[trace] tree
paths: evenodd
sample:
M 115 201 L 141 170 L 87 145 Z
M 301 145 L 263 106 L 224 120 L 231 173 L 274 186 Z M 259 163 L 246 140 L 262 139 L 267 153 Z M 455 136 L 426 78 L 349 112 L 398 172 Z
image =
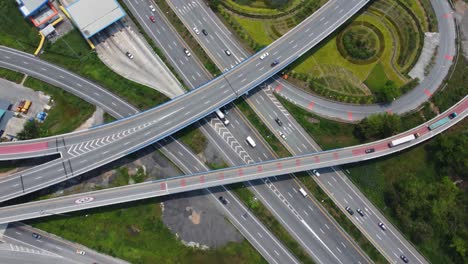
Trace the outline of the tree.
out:
M 215 11 L 219 11 L 220 0 L 208 0 L 208 4 L 211 9 Z
M 378 114 L 372 115 L 362 120 L 360 124 L 355 128 L 354 134 L 362 140 L 377 139 L 388 137 L 401 130 L 401 118 L 397 115 L 393 115 L 386 113 L 382 114 Z
M 457 133 L 448 135 L 443 134 L 438 137 L 427 147 L 429 152 L 431 153 L 430 158 L 437 164 L 437 168 L 440 174 L 443 174 L 451 176 L 455 175 L 460 177 L 465 180 L 467 180 L 468 172 L 468 159 L 465 157 L 468 157 L 468 133 Z
M 33 120 L 33 121 L 27 121 L 22 131 L 17 134 L 17 138 L 20 140 L 24 140 L 38 138 L 44 136 L 45 136 L 45 134 L 40 127 L 40 124 Z
M 384 102 L 389 103 L 396 99 L 400 94 L 400 91 L 398 87 L 394 81 L 390 80 L 388 80 L 382 88 L 377 93 L 377 100 L 380 102 Z

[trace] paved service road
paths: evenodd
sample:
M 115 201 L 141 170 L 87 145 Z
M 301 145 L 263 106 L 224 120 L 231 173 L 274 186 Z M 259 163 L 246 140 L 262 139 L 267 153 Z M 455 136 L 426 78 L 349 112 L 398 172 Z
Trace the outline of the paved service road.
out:
M 319 168 L 328 167 L 371 159 L 395 153 L 428 140 L 464 119 L 468 113 L 468 95 L 458 103 L 437 117 L 415 128 L 395 136 L 367 144 L 300 156 L 276 160 L 239 167 L 230 168 L 163 180 L 144 183 L 98 191 L 27 203 L 0 208 L 0 223 L 6 223 L 45 216 L 54 213 L 60 213 L 131 201 L 197 189 L 267 177 L 274 175 L 303 171 Z M 455 111 L 459 114 L 449 122 L 429 132 L 427 126 L 447 116 Z M 390 148 L 388 142 L 419 132 L 419 137 L 407 143 Z M 375 148 L 375 152 L 366 155 L 364 151 L 371 147 Z M 391 232 L 393 227 L 389 226 L 384 234 Z
M 105 255 L 84 247 L 81 245 L 70 242 L 32 227 L 19 223 L 9 223 L 2 237 L 3 240 L 12 244 L 22 244 L 29 248 L 37 250 L 37 253 L 46 254 L 61 259 L 62 262 L 67 263 L 116 263 L 122 264 L 127 262 Z M 77 250 L 85 251 L 85 255 L 81 255 L 76 253 Z M 40 238 L 33 237 L 33 234 L 39 234 Z M 36 257 L 29 256 L 29 262 Z M 29 250 L 22 250 L 27 252 Z M 83 221 L 86 221 L 84 217 Z

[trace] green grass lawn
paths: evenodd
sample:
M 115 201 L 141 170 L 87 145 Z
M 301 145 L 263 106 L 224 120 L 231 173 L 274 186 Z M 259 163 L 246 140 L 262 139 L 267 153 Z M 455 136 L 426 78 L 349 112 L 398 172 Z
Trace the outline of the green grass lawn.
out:
M 380 90 L 385 84 L 388 80 L 385 70 L 382 64 L 380 62 L 376 64 L 375 65 L 368 77 L 364 82 L 370 90 L 374 92 L 374 93 Z
M 62 66 L 84 77 L 92 80 L 101 85 L 107 89 L 123 98 L 138 108 L 144 110 L 158 105 L 168 100 L 166 96 L 148 87 L 129 80 L 119 75 L 114 72 L 101 62 L 96 53 L 92 51 L 79 32 L 75 30 L 60 38 L 56 43 L 46 45 L 41 58 Z
M 58 235 L 64 238 L 84 245 L 100 252 L 135 263 L 224 263 L 228 264 L 247 263 L 266 263 L 263 259 L 247 241 L 240 243 L 231 243 L 219 249 L 203 251 L 184 246 L 164 224 L 161 218 L 160 199 L 149 199 L 141 201 L 103 208 L 94 209 L 71 214 L 67 217 L 57 216 L 39 219 L 27 222 L 35 227 Z
M 6 69 L 4 68 L 0 68 L 0 78 L 4 78 L 5 79 L 16 83 L 20 83 L 24 77 L 24 74 Z
M 292 64 L 291 69 L 298 72 L 310 74 L 314 76 L 326 74 L 320 70 L 320 65 L 334 65 L 342 67 L 350 71 L 363 82 L 365 80 L 369 77 L 376 64 L 381 63 L 389 79 L 393 80 L 400 86 L 404 84 L 406 80 L 402 79 L 399 75 L 391 66 L 392 62 L 391 59 L 394 51 L 392 47 L 394 47 L 392 40 L 393 38 L 388 28 L 378 19 L 373 16 L 363 14 L 356 18 L 355 22 L 359 22 L 362 21 L 370 23 L 378 28 L 383 34 L 385 41 L 385 48 L 379 61 L 373 63 L 362 65 L 358 65 L 351 62 L 342 57 L 336 45 L 336 34 L 331 38 L 326 39 L 324 43 L 320 45 L 316 48 L 303 55 L 303 58 Z
M 275 39 L 270 38 L 270 37 L 267 32 L 270 30 L 269 28 L 271 24 L 272 23 L 268 20 L 263 20 L 255 19 L 244 17 L 236 16 L 232 16 L 234 20 L 238 22 L 242 27 L 258 44 L 263 45 L 269 45 Z
M 47 132 L 47 135 L 56 135 L 72 131 L 76 129 L 92 115 L 95 110 L 95 107 L 87 102 L 59 88 L 53 86 L 31 77 L 28 77 L 23 85 L 37 91 L 42 91 L 46 94 L 51 96 L 54 101 L 54 104 L 52 108 L 48 113 L 46 120 L 41 125 L 42 129 Z
M 225 4 L 235 11 L 245 14 L 258 15 L 262 16 L 263 15 L 280 15 L 294 8 L 304 0 L 296 0 L 288 1 L 293 3 L 288 3 L 286 8 L 283 10 L 269 8 L 265 3 L 265 1 L 245 1 L 223 0 Z
M 39 43 L 40 38 L 39 33 L 30 22 L 23 18 L 22 14 L 14 1 L 9 0 L 5 0 L 0 2 L 0 45 L 8 46 L 16 49 L 25 51 L 31 53 L 35 51 Z

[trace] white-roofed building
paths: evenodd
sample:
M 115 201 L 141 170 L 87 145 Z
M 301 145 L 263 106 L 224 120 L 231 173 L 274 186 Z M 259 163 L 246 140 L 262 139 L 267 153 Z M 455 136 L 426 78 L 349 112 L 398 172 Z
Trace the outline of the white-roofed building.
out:
M 16 0 L 17 4 L 18 4 L 19 8 L 22 13 L 24 17 L 28 17 L 33 14 L 46 4 L 48 3 L 48 0 Z
M 77 0 L 65 8 L 75 24 L 79 29 L 84 37 L 88 39 L 100 31 L 122 18 L 126 15 L 119 3 L 115 0 Z

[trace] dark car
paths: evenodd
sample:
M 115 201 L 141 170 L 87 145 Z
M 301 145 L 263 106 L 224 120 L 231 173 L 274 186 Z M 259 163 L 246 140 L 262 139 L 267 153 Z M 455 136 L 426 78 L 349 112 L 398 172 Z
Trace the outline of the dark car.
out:
M 367 154 L 375 152 L 375 149 L 373 148 L 368 148 L 370 149 L 366 149 L 365 152 Z
M 281 120 L 277 117 L 278 118 L 275 118 L 276 123 L 280 126 L 284 125 L 283 124 Z
M 458 115 L 456 114 L 458 113 L 454 112 L 449 115 L 449 119 L 452 119 L 456 117 Z
M 206 36 L 208 35 L 207 31 L 204 29 L 202 29 L 202 33 Z
M 346 212 L 347 210 L 349 214 L 352 215 L 354 214 L 354 211 L 348 206 L 344 209 L 346 209 Z
M 32 237 L 38 240 L 41 239 L 41 235 L 40 235 L 36 233 L 32 233 Z
M 386 231 L 387 228 L 386 227 L 382 222 L 379 222 L 378 225 L 383 231 Z
M 364 216 L 364 212 L 359 208 L 355 211 L 357 211 L 359 215 Z
M 219 200 L 223 205 L 226 205 L 227 204 L 227 200 L 222 196 L 221 197 L 220 195 Z
M 407 257 L 403 255 L 400 256 L 400 257 L 403 261 L 404 263 L 408 263 L 409 261 Z
M 279 61 L 278 60 L 274 60 L 271 64 L 271 67 L 273 67 L 279 64 Z

